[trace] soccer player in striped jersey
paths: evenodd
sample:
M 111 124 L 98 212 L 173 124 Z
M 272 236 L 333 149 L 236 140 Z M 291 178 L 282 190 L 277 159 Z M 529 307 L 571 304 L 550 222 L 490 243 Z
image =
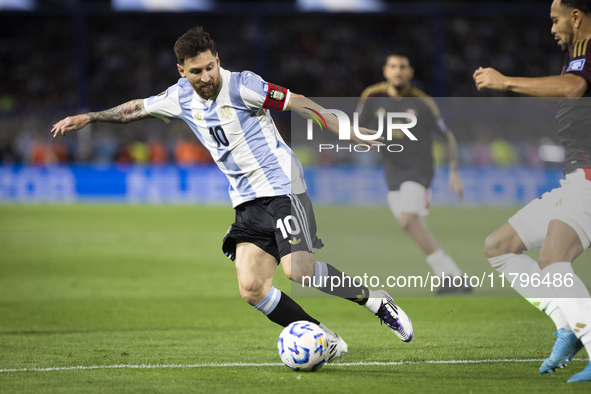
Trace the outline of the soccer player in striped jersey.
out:
M 551 354 L 540 367 L 540 373 L 547 373 L 565 365 L 570 360 L 584 347 L 591 358 L 591 299 L 588 289 L 573 270 L 571 263 L 591 244 L 591 101 L 591 4 L 590 0 L 554 0 L 551 6 L 552 33 L 563 51 L 567 52 L 562 75 L 537 78 L 523 78 L 507 77 L 492 68 L 481 68 L 475 71 L 473 78 L 479 90 L 488 89 L 500 91 L 510 91 L 537 97 L 561 97 L 566 99 L 559 101 L 557 119 L 559 128 L 558 134 L 565 149 L 566 164 L 563 171 L 566 179 L 561 181 L 560 187 L 529 203 L 486 239 L 484 252 L 492 266 L 500 272 L 524 274 L 531 278 L 537 277 L 552 284 L 546 286 L 545 291 L 515 283 L 515 289 L 535 306 L 546 313 L 556 325 L 556 340 Z M 591 382 L 591 361 L 584 370 L 572 376 L 567 382 Z M 521 252 L 542 247 L 537 262 Z M 564 283 L 554 282 L 558 277 Z
M 468 283 L 457 287 L 453 285 L 452 278 L 461 277 L 463 273 L 450 256 L 446 254 L 427 225 L 424 217 L 429 214 L 430 196 L 430 185 L 434 174 L 432 149 L 433 133 L 445 141 L 449 159 L 449 189 L 457 192 L 460 200 L 464 192 L 458 169 L 457 145 L 453 134 L 446 126 L 441 116 L 438 106 L 432 98 L 411 84 L 414 71 L 407 56 L 395 53 L 389 55 L 383 68 L 383 74 L 385 81 L 368 87 L 363 92 L 357 109 L 363 126 L 374 129 L 378 127 L 379 115 L 390 112 L 410 112 L 417 116 L 418 122 L 413 128 L 413 134 L 417 135 L 418 141 L 405 145 L 402 152 L 390 152 L 384 148 L 380 152 L 384 171 L 389 191 L 387 197 L 389 206 L 401 227 L 415 242 L 426 255 L 426 260 L 434 273 L 442 278 L 442 284 L 437 291 L 438 294 L 463 293 L 472 291 Z M 406 138 L 401 131 L 398 135 L 394 133 L 392 138 Z
M 272 285 L 273 276 L 280 261 L 286 277 L 301 284 L 303 277 L 313 277 L 312 286 L 326 293 L 358 303 L 374 314 L 402 340 L 408 343 L 413 337 L 412 323 L 408 317 L 384 290 L 373 291 L 364 286 L 356 286 L 350 278 L 329 264 L 314 260 L 313 249 L 324 246 L 316 234 L 316 225 L 311 203 L 306 193 L 306 187 L 300 162 L 283 140 L 275 126 L 269 110 L 283 111 L 294 110 L 303 115 L 304 107 L 322 110 L 315 103 L 282 87 L 269 83 L 250 71 L 231 72 L 222 68 L 212 39 L 200 26 L 189 30 L 177 40 L 174 47 L 181 79 L 163 92 L 147 99 L 133 100 L 109 110 L 68 117 L 55 124 L 51 131 L 56 136 L 80 129 L 92 122 L 127 123 L 147 118 L 158 117 L 168 122 L 172 119 L 182 119 L 191 128 L 229 180 L 229 192 L 237 217 L 224 238 L 222 249 L 229 258 L 235 261 L 240 293 L 243 298 L 272 321 L 284 327 L 295 321 L 306 320 L 318 324 L 327 332 L 329 340 L 328 361 L 335 360 L 348 352 L 347 344 L 336 334 L 304 311 L 295 301 Z M 328 129 L 338 132 L 337 118 L 327 117 Z M 332 277 L 345 278 L 339 286 L 333 286 Z M 291 97 L 300 97 L 296 104 Z

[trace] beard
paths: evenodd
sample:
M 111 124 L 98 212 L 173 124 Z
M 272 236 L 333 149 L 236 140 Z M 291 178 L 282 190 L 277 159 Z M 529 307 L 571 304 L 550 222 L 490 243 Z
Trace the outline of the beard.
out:
M 205 99 L 209 99 L 215 96 L 219 93 L 221 86 L 221 76 L 216 83 L 216 81 L 212 81 L 210 84 L 204 85 L 200 87 L 195 87 L 195 89 L 197 93 L 201 98 Z M 211 88 L 207 89 L 203 89 L 206 87 L 210 87 L 211 85 Z
M 570 47 L 574 42 L 573 36 L 575 35 L 571 32 L 562 32 L 563 36 L 556 34 L 554 36 L 557 41 L 559 41 L 559 46 L 562 52 L 568 52 L 568 51 Z M 568 42 L 566 41 L 570 41 L 570 43 Z
M 568 52 L 569 48 L 569 45 L 568 45 L 563 42 L 560 46 L 560 49 L 564 52 Z

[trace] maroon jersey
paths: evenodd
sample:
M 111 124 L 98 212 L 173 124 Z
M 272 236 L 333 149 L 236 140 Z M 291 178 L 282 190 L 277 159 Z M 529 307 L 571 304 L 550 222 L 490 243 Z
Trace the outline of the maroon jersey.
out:
M 414 114 L 417 118 L 417 125 L 412 128 L 412 132 L 419 140 L 406 143 L 402 152 L 390 152 L 385 149 L 380 150 L 384 170 L 389 190 L 394 191 L 399 190 L 401 184 L 406 181 L 414 181 L 428 188 L 434 175 L 434 168 L 432 151 L 433 134 L 444 136 L 447 132 L 447 128 L 441 117 L 439 109 L 435 101 L 429 96 L 414 86 L 410 86 L 402 97 L 390 97 L 387 92 L 387 82 L 383 82 L 371 86 L 365 89 L 362 94 L 357 111 L 360 115 L 360 124 L 367 128 L 377 130 L 379 113 L 394 112 L 406 112 Z M 405 135 L 401 132 L 392 137 L 396 139 L 406 139 Z
M 579 168 L 591 168 L 591 92 L 589 88 L 583 95 L 581 99 L 569 99 L 560 101 L 556 118 L 559 126 L 558 133 L 561 143 L 565 148 L 565 164 L 564 173 L 568 174 Z M 583 78 L 591 84 L 591 38 L 574 42 L 566 56 L 565 63 L 562 74 L 573 74 Z

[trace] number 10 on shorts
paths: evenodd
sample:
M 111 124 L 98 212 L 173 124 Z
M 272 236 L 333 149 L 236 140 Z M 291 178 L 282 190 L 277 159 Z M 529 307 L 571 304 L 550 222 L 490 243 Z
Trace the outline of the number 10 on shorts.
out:
M 298 222 L 292 215 L 289 215 L 284 218 L 277 221 L 276 228 L 280 230 L 284 239 L 291 235 L 291 236 L 299 234 L 301 231 L 300 226 Z

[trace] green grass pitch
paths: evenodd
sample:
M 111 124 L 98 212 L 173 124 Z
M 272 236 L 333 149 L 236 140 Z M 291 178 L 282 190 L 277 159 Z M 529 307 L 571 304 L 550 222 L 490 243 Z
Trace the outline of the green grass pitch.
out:
M 307 298 L 298 300 L 308 312 L 339 333 L 349 343 L 349 353 L 340 363 L 327 365 L 315 373 L 296 373 L 281 365 L 275 348 L 280 329 L 239 298 L 234 266 L 221 252 L 221 240 L 234 215 L 230 207 L 101 205 L 0 205 L 0 393 L 226 393 L 439 392 L 461 393 L 504 392 L 590 392 L 591 383 L 567 384 L 566 380 L 587 365 L 585 350 L 566 368 L 550 375 L 538 375 L 538 367 L 553 345 L 553 322 L 520 298 L 486 298 L 484 292 L 468 298 L 398 298 L 395 291 L 390 292 L 413 320 L 416 338 L 409 344 L 402 343 L 375 318 L 354 303 L 336 299 Z M 318 253 L 319 258 L 338 267 L 342 252 L 338 242 L 355 242 L 351 234 L 343 234 L 343 226 L 355 219 L 367 241 L 356 250 L 358 259 L 387 261 L 404 272 L 404 264 L 420 265 L 427 271 L 423 256 L 396 225 L 387 208 L 316 207 L 320 234 L 327 246 Z M 461 267 L 472 272 L 491 271 L 481 251 L 486 235 L 507 220 L 516 209 L 434 208 L 427 221 L 440 241 Z M 589 251 L 578 259 L 574 267 L 582 277 L 591 278 L 591 256 Z M 290 285 L 278 269 L 275 285 L 289 294 Z

